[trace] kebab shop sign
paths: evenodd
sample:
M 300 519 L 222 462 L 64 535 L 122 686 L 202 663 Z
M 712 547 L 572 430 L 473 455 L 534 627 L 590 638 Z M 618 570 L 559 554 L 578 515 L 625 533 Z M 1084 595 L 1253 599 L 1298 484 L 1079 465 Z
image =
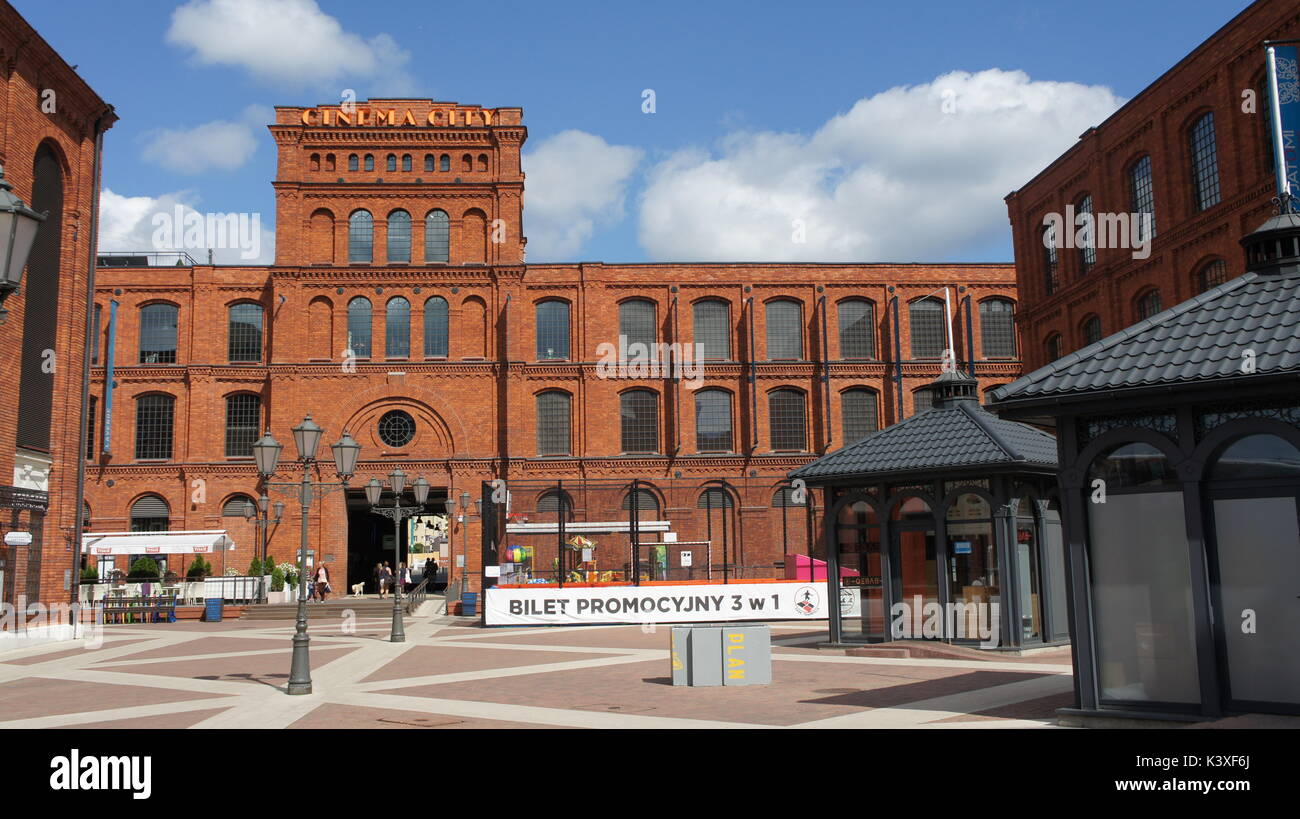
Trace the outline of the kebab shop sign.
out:
M 827 620 L 827 587 L 825 582 L 742 583 L 712 584 L 551 588 L 526 587 L 512 588 L 491 587 L 487 590 L 484 611 L 487 625 L 529 625 L 717 622 L 784 619 L 797 620 Z

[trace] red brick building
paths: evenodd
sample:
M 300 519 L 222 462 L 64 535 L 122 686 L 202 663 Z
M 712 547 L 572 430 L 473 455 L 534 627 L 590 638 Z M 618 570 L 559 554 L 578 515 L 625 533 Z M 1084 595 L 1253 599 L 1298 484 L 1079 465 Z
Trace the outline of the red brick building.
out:
M 671 519 L 697 508 L 706 480 L 732 479 L 725 498 L 748 565 L 771 571 L 784 550 L 807 552 L 806 529 L 783 545 L 774 497 L 789 470 L 916 409 L 917 389 L 937 377 L 945 338 L 942 288 L 951 288 L 958 363 L 974 370 L 984 389 L 1013 380 L 1021 371 L 1012 320 L 1016 296 L 1011 265 L 747 264 L 526 264 L 520 151 L 527 135 L 520 108 L 489 109 L 413 98 L 359 102 L 355 109 L 279 107 L 271 131 L 278 145 L 276 264 L 270 267 L 154 266 L 100 266 L 95 302 L 102 315 L 91 394 L 99 421 L 87 471 L 93 530 L 227 528 L 239 547 L 223 559 L 242 573 L 254 553 L 256 530 L 239 515 L 245 500 L 261 493 L 248 447 L 266 426 L 291 451 L 290 428 L 309 412 L 332 443 L 346 428 L 363 447 L 352 493 L 318 501 L 311 516 L 310 549 L 354 583 L 369 580 L 382 532 L 361 497 L 360 485 L 397 467 L 430 480 L 435 511 L 446 494 L 479 496 L 481 482 L 503 477 L 512 488 L 512 511 L 534 513 L 545 504 L 543 482 L 644 482 L 659 515 Z M 603 344 L 617 347 L 621 334 L 627 343 L 703 345 L 698 383 L 644 371 L 607 372 Z M 104 443 L 106 318 L 116 306 L 112 438 Z M 272 529 L 270 552 L 279 560 L 292 560 L 298 539 L 297 507 L 290 503 L 284 523 Z M 452 547 L 471 544 L 469 570 L 478 571 L 478 522 L 456 526 Z M 625 515 L 616 499 L 587 519 Z M 702 537 L 689 524 L 681 527 L 683 539 Z
M 1084 133 L 1077 144 L 1006 199 L 1011 222 L 1021 303 L 1017 318 L 1027 371 L 1034 369 L 1242 273 L 1244 258 L 1237 240 L 1257 228 L 1273 211 L 1275 193 L 1262 41 L 1300 37 L 1300 8 L 1293 3 L 1259 1 L 1248 7 L 1104 122 Z M 1154 214 L 1154 235 L 1147 254 L 1139 248 L 1103 246 L 1099 230 L 1093 247 L 1063 245 L 1050 251 L 1043 242 L 1046 215 L 1086 212 L 1130 217 L 1138 213 Z
M 9 317 L 0 327 L 0 347 L 8 352 L 0 364 L 0 533 L 31 533 L 31 545 L 0 545 L 0 594 L 4 602 L 70 601 L 78 562 L 75 544 L 82 399 L 90 277 L 96 240 L 101 135 L 116 121 L 111 109 L 6 1 L 0 0 L 0 64 L 5 80 L 0 89 L 0 163 L 13 192 L 31 208 L 49 214 L 38 230 L 21 288 L 4 303 Z

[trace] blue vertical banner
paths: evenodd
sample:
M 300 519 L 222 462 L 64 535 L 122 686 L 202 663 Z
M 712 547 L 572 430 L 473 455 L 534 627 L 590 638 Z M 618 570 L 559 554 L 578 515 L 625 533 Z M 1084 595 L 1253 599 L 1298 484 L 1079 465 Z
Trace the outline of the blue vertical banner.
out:
M 102 441 L 102 451 L 105 455 L 111 452 L 111 446 L 114 381 L 116 315 L 119 304 L 116 300 L 111 300 L 105 366 L 105 378 Z
M 1285 210 L 1300 192 L 1300 148 L 1297 136 L 1300 132 L 1300 49 L 1295 45 L 1279 45 L 1269 44 L 1267 51 L 1271 120 L 1269 124 L 1273 138 L 1275 168 L 1279 195 Z

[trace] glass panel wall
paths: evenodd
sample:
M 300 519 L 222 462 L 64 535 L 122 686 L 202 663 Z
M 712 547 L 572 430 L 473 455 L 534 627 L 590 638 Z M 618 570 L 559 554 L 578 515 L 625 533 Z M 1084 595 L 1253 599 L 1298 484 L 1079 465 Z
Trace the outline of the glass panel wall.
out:
M 863 500 L 846 505 L 840 512 L 837 519 L 837 539 L 841 572 L 841 596 L 840 605 L 843 640 L 885 640 L 884 582 L 879 523 L 874 509 Z
M 989 640 L 995 636 L 991 631 L 993 621 L 992 612 L 1001 610 L 998 554 L 990 507 L 986 499 L 977 493 L 966 493 L 957 497 L 946 513 L 946 529 L 949 558 L 949 582 L 953 602 L 961 606 L 955 610 L 953 638 Z

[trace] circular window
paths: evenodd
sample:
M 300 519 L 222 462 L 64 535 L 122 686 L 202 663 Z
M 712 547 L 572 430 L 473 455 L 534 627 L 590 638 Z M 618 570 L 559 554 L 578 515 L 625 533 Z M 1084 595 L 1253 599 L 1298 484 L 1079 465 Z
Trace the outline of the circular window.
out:
M 378 434 L 383 443 L 392 447 L 406 446 L 415 436 L 415 423 L 412 417 L 404 411 L 394 410 L 384 414 L 378 422 Z

